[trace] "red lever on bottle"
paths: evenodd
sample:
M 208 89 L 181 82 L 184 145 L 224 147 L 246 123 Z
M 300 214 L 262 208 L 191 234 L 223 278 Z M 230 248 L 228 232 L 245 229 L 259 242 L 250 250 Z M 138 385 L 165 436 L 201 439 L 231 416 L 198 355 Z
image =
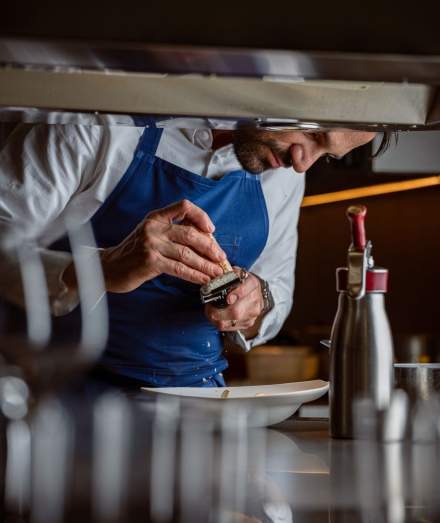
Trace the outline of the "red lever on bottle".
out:
M 352 243 L 356 250 L 364 251 L 367 242 L 366 238 L 365 225 L 365 217 L 367 212 L 367 208 L 362 205 L 355 205 L 349 207 L 346 214 L 350 222 L 351 228 Z

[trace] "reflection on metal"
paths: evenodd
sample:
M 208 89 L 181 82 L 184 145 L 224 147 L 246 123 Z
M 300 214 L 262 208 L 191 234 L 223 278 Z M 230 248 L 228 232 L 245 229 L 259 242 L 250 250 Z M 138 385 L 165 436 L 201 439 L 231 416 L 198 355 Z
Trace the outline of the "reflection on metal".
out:
M 207 115 L 216 118 L 256 122 L 270 128 L 289 128 L 293 122 L 294 128 L 309 128 L 313 130 L 321 126 L 369 128 L 377 130 L 382 126 L 397 129 L 410 129 L 438 123 L 430 121 L 429 115 L 435 95 L 434 88 L 420 84 L 405 85 L 388 83 L 351 83 L 312 81 L 297 83 L 263 81 L 256 79 L 170 76 L 160 77 L 143 74 L 129 74 L 94 72 L 54 72 L 30 70 L 4 69 L 0 71 L 0 107 L 38 107 L 49 111 L 63 109 L 70 111 L 105 114 L 118 114 L 193 116 L 201 118 Z
M 51 321 L 49 300 L 46 279 L 43 264 L 35 246 L 31 246 L 26 243 L 21 245 L 18 251 L 22 281 L 23 291 L 27 313 L 27 330 L 29 340 L 35 348 L 42 348 L 49 342 L 51 331 Z
M 76 112 L 28 107 L 0 107 L 0 121 L 7 124 L 22 123 L 40 123 L 65 125 L 69 124 L 78 125 L 87 125 L 144 127 L 146 118 L 151 116 L 156 118 L 158 126 L 177 127 L 182 126 L 183 120 L 186 129 L 215 128 L 234 130 L 244 126 L 249 126 L 270 131 L 301 131 L 306 132 L 327 131 L 344 128 L 352 130 L 377 132 L 384 131 L 434 131 L 440 129 L 438 118 L 430 124 L 372 123 L 349 121 L 304 121 L 292 118 L 288 119 L 255 117 L 250 118 L 226 117 L 217 116 L 213 118 L 197 117 L 187 114 L 180 117 L 149 113 L 149 114 L 132 113 L 122 114 L 100 111 L 87 112 L 83 111 Z
M 174 488 L 176 473 L 176 458 L 177 436 L 180 406 L 179 399 L 174 397 L 166 398 L 159 397 L 155 406 L 155 415 L 152 434 L 151 455 L 151 476 L 156 479 L 150 482 L 150 496 L 151 502 L 150 504 L 151 520 L 155 522 L 168 522 L 172 521 L 174 510 Z
M 56 397 L 42 398 L 27 421 L 19 420 L 10 432 L 12 445 L 8 446 L 8 501 L 5 521 L 21 521 L 66 523 L 77 519 L 96 523 L 139 522 L 166 523 L 270 521 L 276 522 L 321 521 L 361 521 L 379 523 L 402 523 L 406 521 L 439 521 L 438 483 L 440 478 L 439 433 L 435 434 L 433 442 L 384 442 L 378 435 L 377 427 L 384 427 L 396 414 L 379 412 L 367 404 L 358 404 L 357 418 L 366 440 L 329 440 L 327 422 L 294 418 L 274 429 L 249 429 L 246 413 L 229 401 L 223 402 L 222 413 L 182 402 L 173 396 L 153 403 L 139 397 L 133 401 L 125 396 L 107 392 L 90 395 L 90 389 L 84 393 L 74 390 L 69 395 L 63 394 L 63 405 Z M 437 422 L 440 410 L 425 412 L 429 422 Z M 220 418 L 220 426 L 213 430 Z
M 410 180 L 373 185 L 352 189 L 344 190 L 304 197 L 301 207 L 307 207 L 355 199 L 382 195 L 386 194 L 435 186 L 440 184 L 440 175 Z
M 73 427 L 68 413 L 57 399 L 47 398 L 39 404 L 32 419 L 31 430 L 31 454 L 32 458 L 31 471 L 31 522 L 36 523 L 58 523 L 63 521 L 67 494 L 68 479 L 71 475 L 73 442 Z
M 362 81 L 410 82 L 440 84 L 440 57 L 435 55 L 409 55 L 338 52 L 297 51 L 260 49 L 155 45 L 136 43 L 56 40 L 4 38 L 0 40 L 0 64 L 16 67 L 35 67 L 40 69 L 117 71 L 164 74 L 191 74 L 262 78 L 267 77 L 274 79 L 318 79 Z
M 127 495 L 127 488 L 129 476 L 130 437 L 131 427 L 131 415 L 129 403 L 125 397 L 112 391 L 102 395 L 94 404 L 93 419 L 93 461 L 92 470 L 93 492 L 93 513 L 97 521 L 121 521 L 124 508 L 124 501 Z
M 68 217 L 66 226 L 72 251 L 73 262 L 75 266 L 81 309 L 82 328 L 81 333 L 81 356 L 84 362 L 94 363 L 102 353 L 107 342 L 109 321 L 104 278 L 100 259 L 91 225 L 88 223 L 76 228 Z
M 311 130 L 344 127 L 356 129 L 393 129 L 404 130 L 440 127 L 440 100 L 437 87 L 440 83 L 440 56 L 373 55 L 369 54 L 303 52 L 275 50 L 204 48 L 111 43 L 0 39 L 0 120 L 117 125 L 134 125 L 133 117 L 149 114 L 215 118 L 224 120 L 223 128 L 235 129 L 237 125 L 249 124 L 271 129 L 290 129 Z

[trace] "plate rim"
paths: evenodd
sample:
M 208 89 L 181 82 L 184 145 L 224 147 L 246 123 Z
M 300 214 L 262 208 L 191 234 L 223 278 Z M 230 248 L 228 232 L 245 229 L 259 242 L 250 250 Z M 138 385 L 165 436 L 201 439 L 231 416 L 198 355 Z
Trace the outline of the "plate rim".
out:
M 307 383 L 320 383 L 314 387 L 302 390 L 284 391 L 277 392 L 262 396 L 256 396 L 250 392 L 249 396 L 233 397 L 222 398 L 221 394 L 217 396 L 205 396 L 185 394 L 185 395 L 174 392 L 168 392 L 168 390 L 184 389 L 188 391 L 200 391 L 201 387 L 141 387 L 142 392 L 152 393 L 157 395 L 164 394 L 168 396 L 183 398 L 203 400 L 245 400 L 269 400 L 273 398 L 287 398 L 307 394 L 307 393 L 328 392 L 330 384 L 329 381 L 317 379 L 318 380 L 309 380 L 298 382 L 291 382 L 276 384 L 222 387 L 215 387 L 215 389 L 220 391 L 237 389 L 245 387 L 249 389 L 259 389 L 267 387 L 272 387 L 278 385 L 289 385 Z

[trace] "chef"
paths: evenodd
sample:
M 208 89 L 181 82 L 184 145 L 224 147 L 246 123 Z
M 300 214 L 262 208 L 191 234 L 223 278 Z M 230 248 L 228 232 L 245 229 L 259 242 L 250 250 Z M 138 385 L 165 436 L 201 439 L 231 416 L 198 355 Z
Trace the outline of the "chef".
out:
M 182 120 L 158 123 L 151 118 L 145 127 L 58 125 L 19 125 L 0 152 L 0 240 L 5 244 L 30 239 L 38 244 L 46 274 L 53 316 L 73 315 L 78 303 L 75 273 L 64 232 L 65 219 L 78 223 L 91 222 L 100 252 L 109 306 L 110 328 L 108 345 L 99 365 L 99 377 L 120 386 L 224 386 L 222 371 L 228 366 L 223 351 L 224 335 L 230 336 L 245 350 L 263 343 L 277 334 L 292 306 L 298 216 L 304 188 L 304 172 L 319 158 L 326 155 L 340 157 L 373 139 L 375 133 L 334 130 L 328 132 L 268 131 L 252 129 L 229 131 L 221 128 L 221 123 L 211 122 L 209 127 Z M 228 306 L 222 309 L 200 303 L 199 286 L 222 274 L 221 264 L 228 260 L 234 267 L 246 269 L 244 282 L 227 296 Z M 9 301 L 22 307 L 23 299 L 19 278 L 13 278 L 15 257 L 9 250 L 0 260 L 0 293 Z

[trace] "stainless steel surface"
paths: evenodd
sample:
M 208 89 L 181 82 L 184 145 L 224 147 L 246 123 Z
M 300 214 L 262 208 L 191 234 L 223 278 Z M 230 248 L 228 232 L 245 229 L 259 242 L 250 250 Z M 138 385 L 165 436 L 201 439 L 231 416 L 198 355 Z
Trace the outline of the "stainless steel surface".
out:
M 130 406 L 126 397 L 110 392 L 102 395 L 95 403 L 93 414 L 93 438 L 92 489 L 93 513 L 98 521 L 119 521 L 126 510 L 124 503 L 127 497 L 127 488 L 129 475 L 130 433 L 132 429 L 132 420 Z
M 352 408 L 354 398 L 368 398 L 373 400 L 376 410 L 385 409 L 389 404 L 393 383 L 393 342 L 384 304 L 384 295 L 380 293 L 368 293 L 361 299 L 353 299 L 345 292 L 341 292 L 338 301 L 338 307 L 331 335 L 330 364 L 330 408 L 331 432 L 334 437 L 355 437 Z
M 173 45 L 158 45 L 124 42 L 33 39 L 25 38 L 0 38 L 0 65 L 5 66 L 65 70 L 76 69 L 166 74 L 193 74 L 260 78 L 267 77 L 291 79 L 320 79 L 335 80 L 424 83 L 436 85 L 440 84 L 440 55 L 430 55 L 378 53 L 299 51 L 285 50 Z
M 257 123 L 269 120 L 269 128 L 289 128 L 288 121 L 292 119 L 295 127 L 302 122 L 313 130 L 320 126 L 347 127 L 379 128 L 411 129 L 439 123 L 430 121 L 430 113 L 437 90 L 431 86 L 420 84 L 372 83 L 356 83 L 309 81 L 303 82 L 273 81 L 250 78 L 201 77 L 196 75 L 178 76 L 154 75 L 142 73 L 128 73 L 113 71 L 55 71 L 2 68 L 0 72 L 0 106 L 7 108 L 24 107 L 58 111 L 110 114 L 127 115 L 127 120 L 133 122 L 129 115 L 165 115 L 221 118 L 227 120 L 234 127 L 241 122 Z M 32 115 L 34 119 L 42 112 L 33 110 Z M 104 125 L 107 119 L 101 118 Z
M 393 391 L 389 404 L 386 408 L 382 408 L 378 409 L 373 398 L 364 397 L 353 401 L 353 413 L 355 437 L 359 439 L 367 439 L 384 442 L 399 442 L 405 440 L 409 434 L 409 402 L 408 397 L 405 391 L 398 389 Z
M 37 523 L 58 523 L 64 519 L 68 484 L 68 480 L 71 476 L 70 471 L 73 447 L 71 419 L 68 413 L 61 404 L 55 398 L 47 398 L 38 405 L 32 419 L 31 428 L 31 475 L 30 479 L 31 499 L 30 513 L 32 514 L 31 521 Z
M 371 254 L 372 244 L 367 239 L 365 228 L 366 207 L 362 205 L 351 205 L 346 212 L 351 231 L 351 243 L 348 249 L 347 268 L 340 268 L 336 270 L 337 288 L 339 293 L 338 306 L 331 333 L 330 360 L 330 411 L 331 433 L 333 437 L 349 438 L 362 436 L 360 428 L 355 426 L 355 402 L 364 401 L 371 405 L 372 411 L 384 411 L 387 417 L 393 417 L 399 406 L 398 399 L 390 406 L 391 395 L 393 387 L 393 345 L 391 332 L 384 304 L 384 294 L 387 289 L 386 283 L 387 273 L 386 269 L 376 268 Z
M 382 436 L 383 441 L 400 441 L 404 439 L 407 433 L 407 426 L 409 414 L 408 403 L 408 397 L 405 391 L 397 389 L 393 392 L 391 398 L 389 405 L 385 412 L 383 425 Z
M 320 340 L 320 344 L 324 347 L 328 349 L 332 348 L 331 347 L 331 340 Z
M 433 394 L 427 401 L 422 399 L 412 404 L 409 431 L 409 436 L 414 442 L 421 443 L 434 443 L 440 441 L 440 426 L 439 422 L 440 410 L 440 397 L 438 393 L 434 396 Z
M 29 390 L 24 381 L 16 377 L 6 376 L 0 379 L 1 414 L 10 421 L 6 427 L 7 457 L 5 471 L 5 482 L 4 502 L 7 509 L 22 516 L 29 510 L 30 500 L 31 434 L 28 423 L 24 419 L 28 412 Z
M 419 400 L 429 400 L 436 396 L 440 391 L 440 363 L 394 363 L 394 370 L 396 387 L 406 390 L 413 404 Z
M 365 296 L 366 282 L 366 276 L 367 264 L 371 247 L 371 244 L 362 251 L 360 251 L 351 246 L 349 250 L 347 259 L 348 271 L 347 291 L 350 298 L 356 299 L 360 299 Z
M 172 397 L 171 402 L 155 404 L 144 399 L 132 403 L 106 394 L 84 401 L 85 397 L 76 391 L 62 408 L 52 400 L 45 402 L 35 415 L 30 437 L 38 454 L 32 465 L 34 481 L 30 490 L 38 495 L 38 519 L 58 517 L 57 522 L 79 520 L 85 522 L 130 521 L 182 523 L 204 521 L 232 523 L 247 521 L 313 523 L 317 521 L 395 523 L 427 520 L 438 521 L 439 507 L 435 486 L 440 480 L 440 455 L 438 442 L 422 445 L 412 442 L 384 444 L 375 440 L 330 440 L 328 420 L 290 419 L 271 429 L 248 429 L 245 416 L 226 402 L 220 430 L 214 432 L 211 415 L 200 410 L 183 408 Z M 50 449 L 57 449 L 56 460 L 50 454 Z M 128 411 L 133 414 L 126 425 Z M 18 515 L 14 510 L 8 516 Z
M 440 80 L 440 55 L 424 56 L 304 51 L 152 45 L 109 42 L 46 40 L 3 38 L 0 42 L 0 109 L 0 118 L 5 121 L 17 120 L 74 123 L 89 123 L 127 125 L 133 124 L 133 117 L 146 114 L 222 118 L 229 129 L 244 124 L 258 125 L 272 129 L 327 129 L 341 126 L 356 129 L 417 129 L 434 128 L 440 125 L 440 98 L 437 91 Z
M 346 129 L 352 130 L 377 132 L 388 131 L 414 132 L 419 131 L 434 131 L 440 129 L 440 124 L 437 117 L 432 123 L 425 123 L 421 121 L 417 123 L 405 123 L 399 116 L 397 124 L 393 117 L 384 123 L 379 117 L 373 122 L 352 114 L 349 120 L 343 118 L 327 120 L 316 120 L 292 118 L 276 118 L 255 116 L 251 117 L 231 116 L 222 116 L 223 111 L 212 113 L 205 113 L 209 118 L 202 119 L 198 110 L 197 117 L 189 113 L 181 114 L 177 109 L 174 114 L 179 114 L 179 117 L 172 117 L 162 112 L 158 113 L 150 109 L 144 113 L 136 112 L 126 112 L 116 113 L 111 110 L 63 110 L 56 108 L 24 107 L 0 106 L 0 121 L 7 124 L 28 123 L 38 123 L 66 125 L 70 124 L 75 125 L 128 126 L 145 127 L 145 117 L 151 117 L 158 118 L 159 122 L 167 121 L 167 125 L 181 126 L 184 118 L 186 128 L 217 128 L 220 121 L 222 129 L 234 130 L 243 126 L 249 126 L 272 131 L 297 131 L 310 132 Z M 174 118 L 174 124 L 169 121 Z M 258 110 L 254 114 L 261 114 Z M 426 114 L 424 109 L 421 114 Z

